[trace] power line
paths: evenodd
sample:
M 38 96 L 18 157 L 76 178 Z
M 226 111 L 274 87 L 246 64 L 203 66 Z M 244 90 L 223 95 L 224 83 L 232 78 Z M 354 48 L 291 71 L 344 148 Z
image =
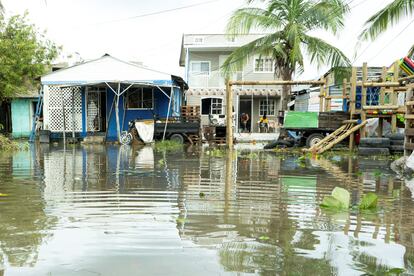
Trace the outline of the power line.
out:
M 209 0 L 211 1 L 206 1 L 194 4 L 179 7 L 168 9 L 152 12 L 124 18 L 106 21 L 99 22 L 91 25 L 97 25 L 113 23 L 125 21 L 130 20 L 147 17 L 157 15 L 171 12 L 196 7 L 220 1 L 221 0 Z
M 414 19 L 413 19 L 395 36 L 378 52 L 373 57 L 369 59 L 369 62 L 376 58 L 379 54 L 389 46 L 391 45 L 394 40 L 395 39 L 399 37 L 404 31 L 408 29 L 409 26 L 413 23 L 414 23 Z

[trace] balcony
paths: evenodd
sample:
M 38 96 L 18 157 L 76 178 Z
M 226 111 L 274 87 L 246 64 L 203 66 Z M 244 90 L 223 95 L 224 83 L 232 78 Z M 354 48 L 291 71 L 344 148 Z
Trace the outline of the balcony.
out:
M 190 72 L 189 75 L 188 83 L 191 88 L 195 88 L 216 87 L 220 87 L 224 88 L 225 86 L 225 80 L 220 71 L 211 71 L 208 75 L 206 74 Z M 231 78 L 231 80 L 243 80 L 243 73 L 241 72 L 235 72 Z

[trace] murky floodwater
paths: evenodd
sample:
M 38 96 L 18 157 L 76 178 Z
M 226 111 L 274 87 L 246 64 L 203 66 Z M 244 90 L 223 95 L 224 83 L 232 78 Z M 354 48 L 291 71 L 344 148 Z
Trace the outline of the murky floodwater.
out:
M 406 275 L 414 273 L 414 200 L 410 191 L 388 168 L 389 161 L 344 157 L 296 162 L 297 158 L 266 152 L 239 151 L 225 157 L 214 157 L 205 150 L 189 148 L 176 153 L 157 153 L 151 148 L 121 148 L 114 146 L 81 146 L 64 150 L 51 145 L 13 154 L 0 155 L 0 193 L 9 195 L 0 197 L 0 275 L 224 275 L 228 274 L 289 275 L 379 275 L 404 267 Z M 352 203 L 356 204 L 363 193 L 374 190 L 380 197 L 378 212 L 360 214 L 356 209 L 346 213 L 330 213 L 318 208 L 323 196 L 330 193 L 335 186 L 344 187 L 351 192 Z

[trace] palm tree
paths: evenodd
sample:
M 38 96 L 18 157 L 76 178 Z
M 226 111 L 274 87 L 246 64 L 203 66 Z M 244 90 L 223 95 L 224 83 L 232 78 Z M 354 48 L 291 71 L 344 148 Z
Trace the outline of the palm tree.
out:
M 359 37 L 363 40 L 369 40 L 367 39 L 375 40 L 378 36 L 384 32 L 391 26 L 396 24 L 400 21 L 402 17 L 408 16 L 412 16 L 414 13 L 414 0 L 395 0 L 389 4 L 375 14 L 370 17 L 365 23 L 364 28 L 362 32 Z
M 250 56 L 255 55 L 270 57 L 274 59 L 275 76 L 284 80 L 291 80 L 294 73 L 302 73 L 304 69 L 304 54 L 309 55 L 311 62 L 319 66 L 328 64 L 336 68 L 347 68 L 351 65 L 349 60 L 342 51 L 321 39 L 310 35 L 309 32 L 315 30 L 324 30 L 335 34 L 344 26 L 344 15 L 349 11 L 349 7 L 340 0 L 263 0 L 265 8 L 247 7 L 236 10 L 227 24 L 226 32 L 232 37 L 259 31 L 265 33 L 265 35 L 235 50 L 224 63 L 222 68 L 226 77 L 232 72 L 241 70 Z M 282 96 L 282 109 L 287 110 L 288 97 L 290 90 L 290 86 L 284 86 Z M 251 4 L 258 0 L 248 0 L 247 4 Z

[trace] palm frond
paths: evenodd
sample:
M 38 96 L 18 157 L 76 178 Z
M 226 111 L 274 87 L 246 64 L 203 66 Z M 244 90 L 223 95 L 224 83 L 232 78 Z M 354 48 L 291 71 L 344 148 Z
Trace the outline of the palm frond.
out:
M 275 51 L 275 47 L 282 36 L 282 32 L 277 32 L 257 39 L 245 45 L 238 48 L 230 54 L 223 64 L 221 68 L 222 74 L 226 77 L 230 76 L 233 73 L 242 70 L 244 65 L 247 63 L 249 57 L 255 55 L 260 55 L 267 56 L 272 55 Z M 281 53 L 278 54 L 282 55 Z
M 4 7 L 1 1 L 0 2 L 0 16 L 1 18 L 4 14 L 4 10 L 5 11 Z
M 248 34 L 251 30 L 260 31 L 265 31 L 268 29 L 276 29 L 283 25 L 283 21 L 279 17 L 274 14 L 270 13 L 266 10 L 258 8 L 243 8 L 235 11 L 229 21 L 226 27 L 226 32 L 231 36 L 236 36 L 242 34 Z
M 335 34 L 344 27 L 344 17 L 350 10 L 348 5 L 341 0 L 322 0 L 315 3 L 306 2 L 304 3 L 303 12 L 298 19 L 298 21 L 303 23 L 304 26 L 306 26 L 307 30 L 321 29 L 325 30 L 330 31 Z
M 326 64 L 328 64 L 334 67 L 350 67 L 351 63 L 347 56 L 339 49 L 332 45 L 319 38 L 313 37 L 305 34 L 303 42 L 306 44 L 307 51 L 310 57 L 310 61 L 313 63 L 314 61 L 319 66 Z
M 400 21 L 402 17 L 406 16 L 410 16 L 414 14 L 414 0 L 395 0 L 369 18 L 365 23 L 364 28 L 359 37 L 360 40 L 375 40 L 378 36 L 384 32 L 391 26 L 395 25 Z

